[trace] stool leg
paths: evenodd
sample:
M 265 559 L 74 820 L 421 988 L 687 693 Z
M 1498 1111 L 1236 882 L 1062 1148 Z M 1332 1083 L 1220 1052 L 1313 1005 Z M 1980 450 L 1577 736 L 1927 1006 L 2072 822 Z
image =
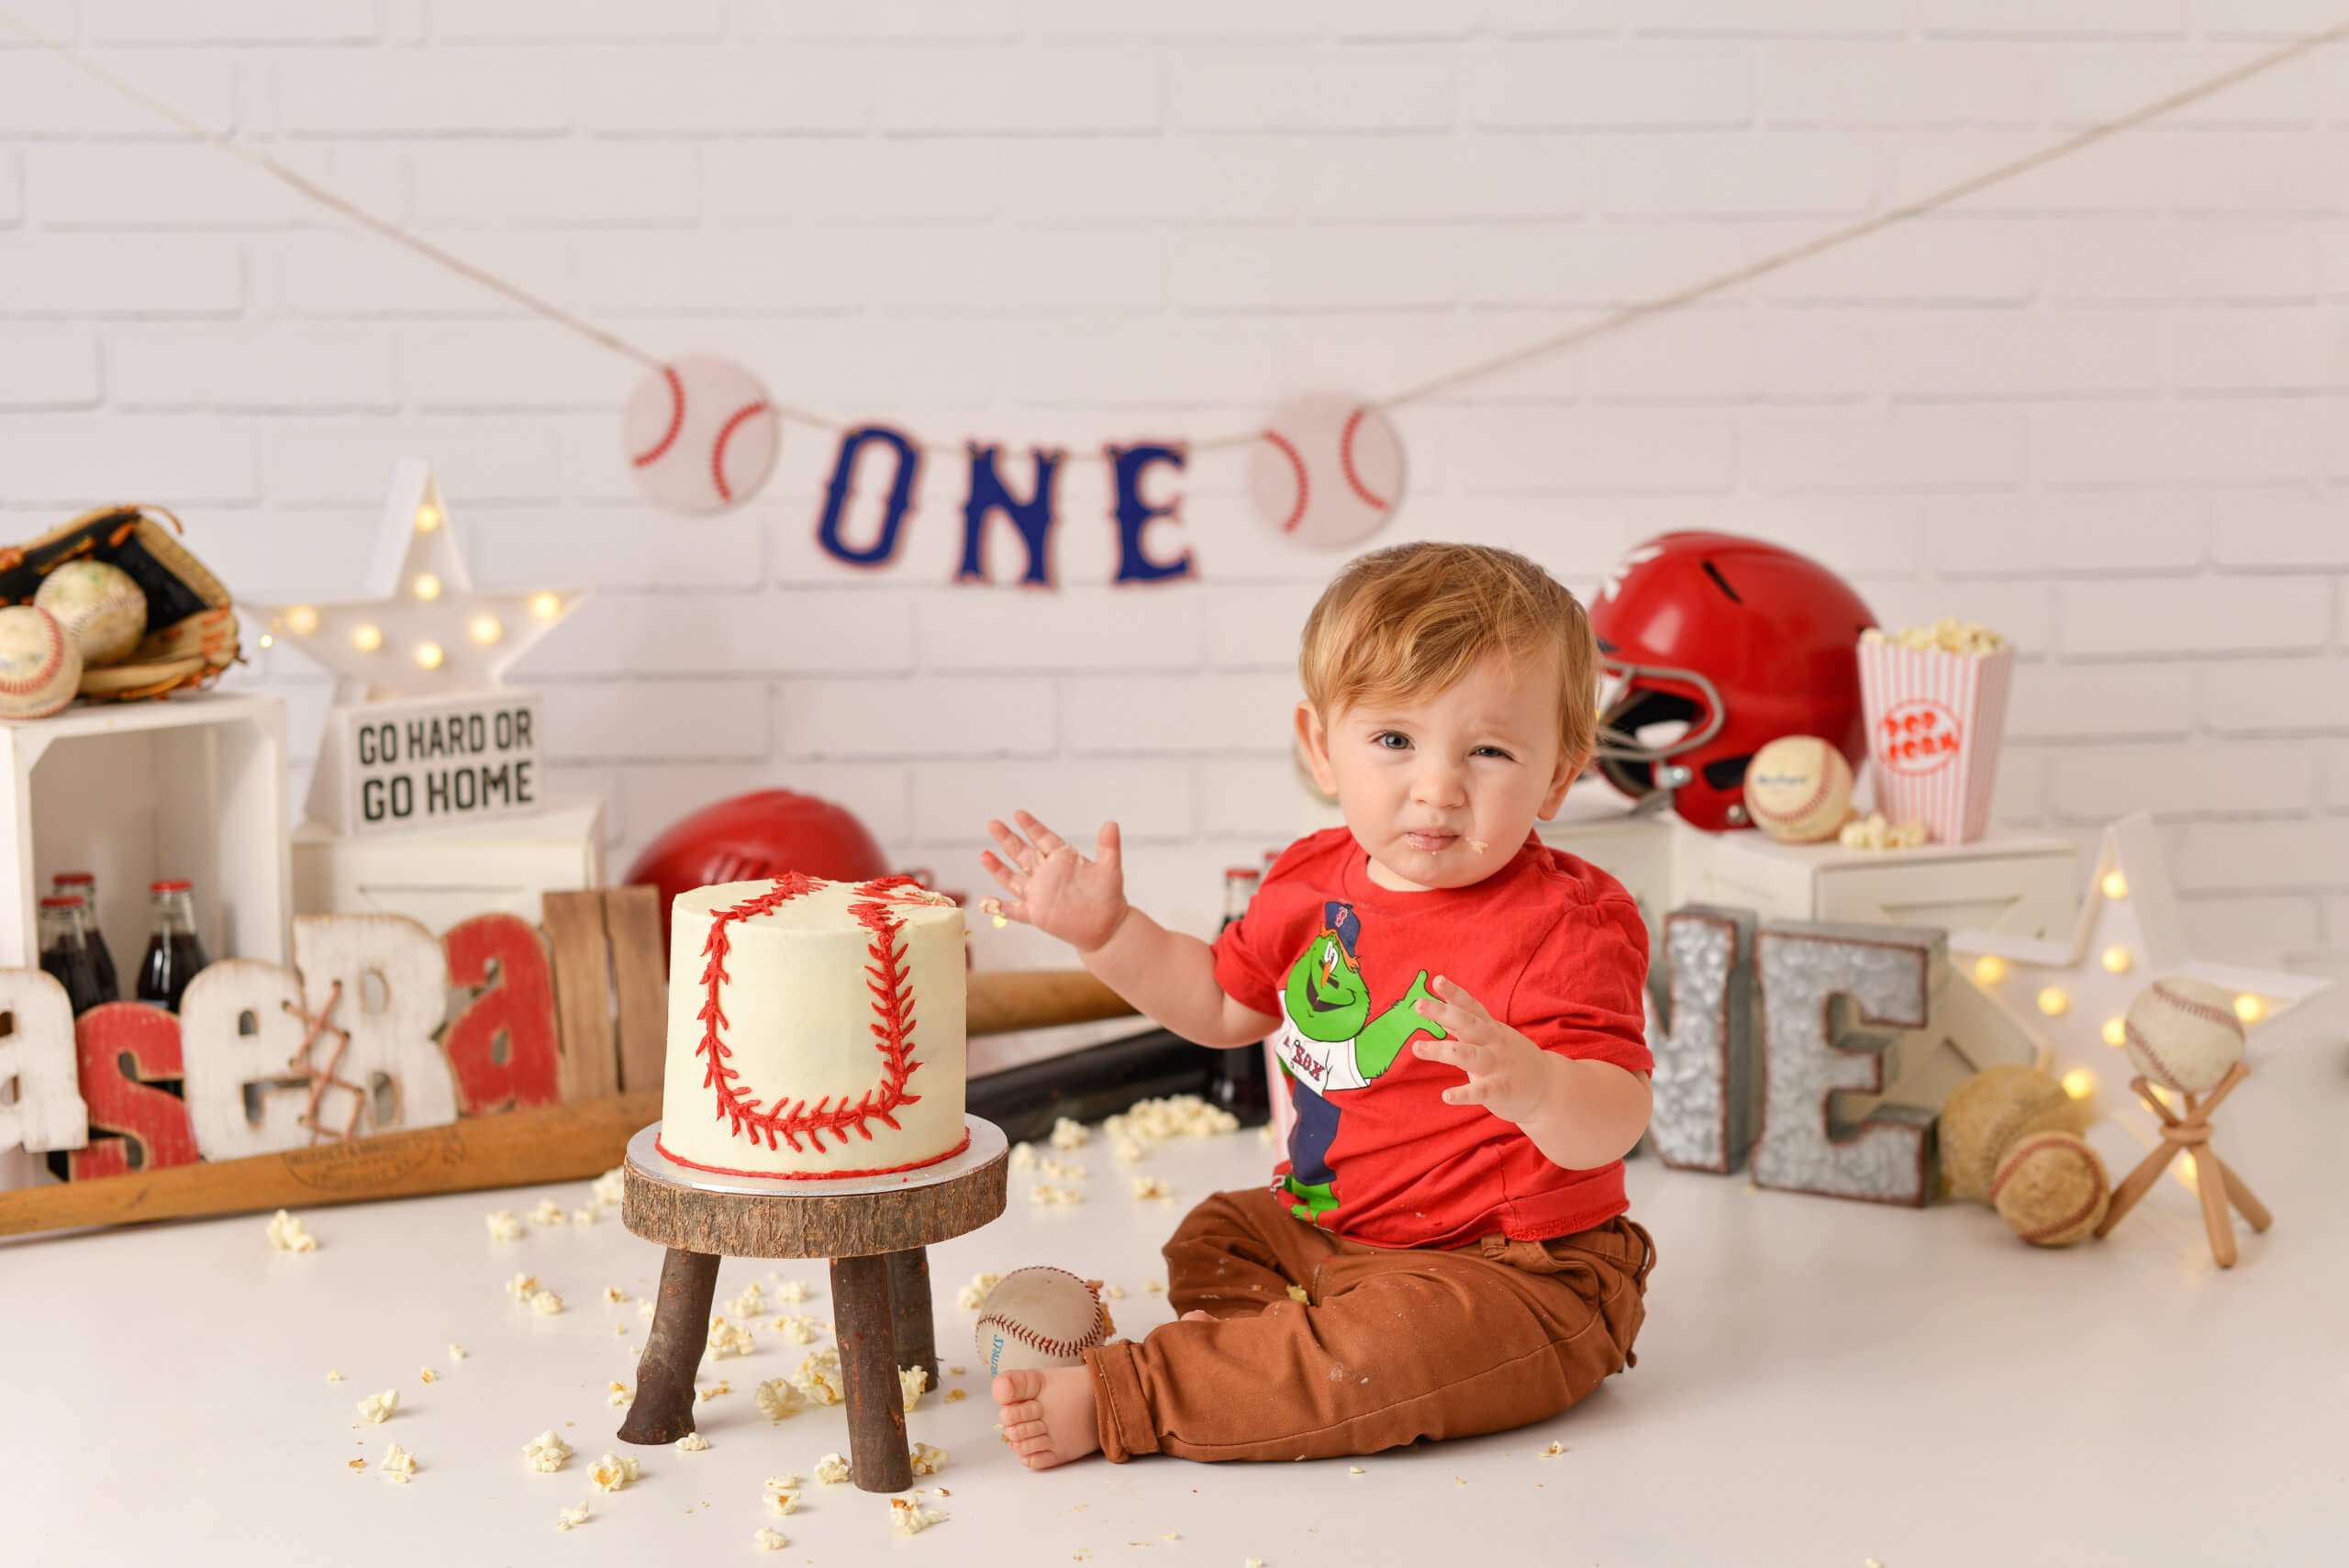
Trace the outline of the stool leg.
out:
M 926 1249 L 916 1248 L 886 1254 L 893 1329 L 896 1354 L 900 1368 L 920 1367 L 927 1373 L 927 1390 L 940 1389 L 940 1368 L 935 1349 L 931 1291 Z
M 635 1396 L 618 1435 L 624 1442 L 648 1445 L 671 1443 L 696 1429 L 692 1411 L 695 1401 L 694 1377 L 707 1344 L 708 1323 L 719 1262 L 718 1257 L 671 1247 L 664 1255 L 655 1315 L 639 1366 Z
M 912 1477 L 890 1308 L 889 1267 L 885 1255 L 832 1259 L 829 1273 L 835 1308 L 835 1328 L 842 1366 L 855 1485 L 867 1492 L 896 1493 L 908 1489 Z

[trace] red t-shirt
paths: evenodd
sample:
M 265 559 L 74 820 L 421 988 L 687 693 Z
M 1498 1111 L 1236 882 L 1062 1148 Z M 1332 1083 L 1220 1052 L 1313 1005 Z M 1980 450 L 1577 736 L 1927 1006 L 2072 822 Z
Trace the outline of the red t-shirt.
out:
M 1621 1161 L 1582 1172 L 1555 1166 L 1518 1127 L 1478 1106 L 1446 1105 L 1441 1093 L 1464 1082 L 1458 1068 L 1418 1057 L 1408 1044 L 1438 1032 L 1412 1006 L 1432 978 L 1444 975 L 1542 1049 L 1650 1073 L 1642 995 L 1650 944 L 1634 900 L 1611 875 L 1532 835 L 1503 869 L 1472 886 L 1414 893 L 1383 888 L 1367 878 L 1368 856 L 1342 826 L 1294 842 L 1273 865 L 1244 915 L 1215 940 L 1216 980 L 1234 1000 L 1283 1019 L 1276 1044 L 1298 1118 L 1274 1186 L 1288 1193 L 1297 1217 L 1363 1241 L 1385 1246 L 1453 1248 L 1497 1230 L 1515 1240 L 1547 1240 L 1595 1227 L 1627 1209 Z

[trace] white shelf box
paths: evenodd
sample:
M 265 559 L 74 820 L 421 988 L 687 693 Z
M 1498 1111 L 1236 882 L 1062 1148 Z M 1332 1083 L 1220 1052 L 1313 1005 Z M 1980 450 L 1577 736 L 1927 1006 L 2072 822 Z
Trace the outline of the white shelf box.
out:
M 317 819 L 306 821 L 292 835 L 295 913 L 389 913 L 408 916 L 437 934 L 474 915 L 507 911 L 539 925 L 542 893 L 601 887 L 602 802 L 593 799 L 557 800 L 540 812 L 429 829 L 344 836 Z
M 1907 851 L 1845 850 L 1838 842 L 1782 843 L 1754 830 L 1708 834 L 1675 823 L 1679 839 L 1673 904 L 1702 903 L 1753 908 L 1763 918 L 1937 927 L 1954 931 L 1987 930 L 2019 936 L 2052 936 L 2069 930 L 2075 921 L 2081 874 L 2072 841 L 2051 835 L 1998 833 L 1964 844 L 1932 843 Z
M 284 706 L 273 696 L 211 692 L 147 701 L 72 707 L 45 719 L 0 723 L 0 780 L 10 823 L 0 864 L 0 952 L 10 966 L 38 965 L 38 904 L 58 871 L 84 870 L 97 877 L 100 921 L 127 995 L 143 951 L 150 920 L 148 884 L 161 877 L 184 877 L 194 884 L 197 934 L 208 958 L 238 957 L 287 962 L 291 905 Z

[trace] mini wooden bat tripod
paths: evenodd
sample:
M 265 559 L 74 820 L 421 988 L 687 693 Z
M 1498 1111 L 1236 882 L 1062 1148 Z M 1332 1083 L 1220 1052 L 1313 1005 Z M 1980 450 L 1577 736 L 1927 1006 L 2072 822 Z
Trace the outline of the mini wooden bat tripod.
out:
M 2272 1215 L 2236 1174 L 2222 1162 L 2210 1144 L 2209 1117 L 2247 1074 L 2248 1069 L 2239 1061 L 2207 1096 L 2184 1095 L 2185 1115 L 2175 1113 L 2142 1075 L 2132 1079 L 2132 1087 L 2162 1121 L 2161 1142 L 2142 1160 L 2116 1192 L 2106 1215 L 2093 1234 L 2099 1238 L 2109 1233 L 2154 1185 L 2171 1161 L 2183 1151 L 2190 1151 L 2195 1159 L 2196 1181 L 2213 1260 L 2221 1268 L 2232 1268 L 2238 1258 L 2229 1206 L 2241 1212 L 2255 1232 L 2265 1233 L 2273 1224 Z
M 705 1351 L 719 1256 L 829 1259 L 855 1485 L 867 1491 L 895 1493 L 912 1485 L 899 1368 L 921 1365 L 932 1389 L 939 1385 L 926 1246 L 976 1229 L 1003 1213 L 1007 1194 L 1008 1142 L 994 1124 L 966 1116 L 970 1144 L 963 1152 L 930 1166 L 889 1175 L 817 1181 L 723 1176 L 676 1164 L 657 1148 L 658 1122 L 630 1140 L 624 1165 L 623 1224 L 634 1234 L 666 1246 L 654 1318 L 638 1370 L 637 1394 L 618 1436 L 631 1444 L 668 1444 L 695 1430 L 695 1373 Z

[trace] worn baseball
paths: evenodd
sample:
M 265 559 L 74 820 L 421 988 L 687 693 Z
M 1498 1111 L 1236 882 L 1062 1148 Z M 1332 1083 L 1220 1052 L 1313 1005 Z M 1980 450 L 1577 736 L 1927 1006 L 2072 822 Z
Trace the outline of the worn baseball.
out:
M 1818 737 L 1795 735 L 1770 741 L 1753 756 L 1743 784 L 1744 803 L 1751 820 L 1773 839 L 1789 842 L 1809 842 L 1834 837 L 1847 816 L 1854 780 L 1848 762 L 1839 750 Z
M 43 717 L 60 711 L 74 699 L 83 668 L 83 659 L 72 639 L 50 613 L 35 606 L 13 606 L 0 609 L 0 718 L 23 719 Z
M 2087 1129 L 2087 1112 L 2054 1077 L 2031 1066 L 1999 1063 L 1962 1081 L 1949 1095 L 1938 1121 L 1941 1164 L 1954 1196 L 1988 1204 L 1997 1166 L 2009 1148 L 2022 1138 L 2048 1130 L 2077 1134 Z
M 144 592 L 128 573 L 109 562 L 79 559 L 60 564 L 46 576 L 34 595 L 34 604 L 55 617 L 77 647 L 84 667 L 117 663 L 128 656 L 146 632 L 147 603 Z
M 659 505 L 686 514 L 709 515 L 724 512 L 755 495 L 771 473 L 780 448 L 781 423 L 763 384 L 740 362 L 713 355 L 685 355 L 648 373 L 636 386 L 624 412 L 624 447 L 639 485 Z
M 2110 1204 L 2110 1190 L 2104 1164 L 2093 1148 L 2076 1134 L 2046 1130 L 2018 1139 L 1998 1163 L 1991 1184 L 1991 1202 L 2017 1236 L 2034 1246 L 2067 1246 L 2092 1234 Z
M 2150 1082 L 2197 1096 L 2213 1090 L 2244 1054 L 2244 1028 L 2234 1008 L 2234 995 L 2220 986 L 2190 977 L 2177 976 L 2155 980 L 2131 1005 L 2124 1018 L 2124 1051 L 2132 1063 Z
M 1275 409 L 1252 449 L 1249 480 L 1251 494 L 1262 516 L 1285 538 L 1319 548 L 1340 548 L 1359 541 L 1385 525 L 1402 499 L 1405 472 L 1403 448 L 1394 426 L 1382 411 L 1353 396 L 1316 395 L 1297 398 Z
M 974 1331 L 975 1351 L 991 1375 L 1003 1371 L 1062 1367 L 1078 1364 L 1085 1351 L 1105 1342 L 1112 1325 L 1092 1285 L 1067 1271 L 1047 1266 L 1032 1266 L 1008 1273 L 987 1296 Z

